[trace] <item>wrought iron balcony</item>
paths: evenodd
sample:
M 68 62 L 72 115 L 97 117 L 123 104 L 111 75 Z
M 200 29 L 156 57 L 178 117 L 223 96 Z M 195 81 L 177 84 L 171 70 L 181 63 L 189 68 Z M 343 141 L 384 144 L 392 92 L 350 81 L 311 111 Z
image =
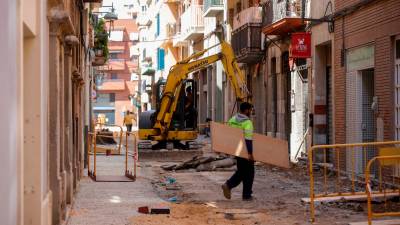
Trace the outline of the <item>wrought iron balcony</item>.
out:
M 236 56 L 239 63 L 254 63 L 259 61 L 263 56 L 261 41 L 262 17 L 262 11 L 261 7 L 251 7 L 242 11 L 236 15 L 233 23 L 232 40 L 232 46 L 234 50 Z
M 268 0 L 263 6 L 263 12 L 264 16 L 263 19 L 263 33 L 270 35 L 285 35 L 290 32 L 296 31 L 304 26 L 304 23 L 301 17 L 303 12 L 302 7 L 301 0 Z
M 192 5 L 182 14 L 181 19 L 181 35 L 184 41 L 185 40 L 192 40 L 199 37 L 203 36 L 204 30 L 203 5 Z
M 224 11 L 224 5 L 223 0 L 204 0 L 204 17 L 214 17 L 218 14 Z
M 254 63 L 259 61 L 263 56 L 261 41 L 261 24 L 247 24 L 238 29 L 234 30 L 232 33 L 232 46 L 236 56 L 238 63 Z

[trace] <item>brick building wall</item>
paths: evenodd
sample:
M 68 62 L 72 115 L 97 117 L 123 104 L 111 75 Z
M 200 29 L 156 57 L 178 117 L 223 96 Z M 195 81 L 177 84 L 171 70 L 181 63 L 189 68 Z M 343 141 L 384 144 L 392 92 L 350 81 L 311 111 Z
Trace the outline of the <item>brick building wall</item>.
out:
M 385 0 L 381 1 L 376 1 L 362 7 L 349 15 L 335 19 L 334 36 L 334 88 L 335 92 L 333 94 L 334 98 L 335 130 L 334 143 L 357 142 L 363 142 L 363 132 L 365 132 L 365 122 L 361 119 L 357 122 L 353 123 L 352 119 L 346 117 L 350 111 L 356 111 L 361 109 L 346 108 L 346 104 L 352 107 L 362 107 L 357 105 L 362 103 L 355 102 L 356 105 L 349 104 L 349 101 L 355 101 L 349 97 L 351 89 L 355 88 L 357 91 L 351 92 L 361 96 L 363 95 L 358 92 L 363 88 L 353 86 L 348 83 L 351 79 L 347 67 L 346 57 L 349 52 L 366 46 L 374 46 L 373 72 L 374 78 L 373 95 L 378 97 L 378 110 L 374 112 L 374 125 L 370 127 L 373 131 L 375 138 L 369 141 L 394 140 L 394 80 L 393 76 L 394 72 L 394 41 L 395 36 L 400 34 L 400 1 L 396 0 Z M 358 0 L 339 0 L 335 1 L 335 12 L 359 2 Z M 347 159 L 347 165 L 350 157 L 346 157 L 345 152 L 341 151 L 340 159 L 341 163 L 341 168 L 345 168 Z M 359 166 L 361 173 L 364 162 L 362 162 L 362 155 L 357 155 Z M 383 127 L 379 127 L 377 122 L 378 118 L 383 120 Z M 356 127 L 358 133 L 349 132 L 351 126 Z M 359 85 L 362 85 L 362 76 L 356 75 L 359 76 L 357 81 Z M 383 134 L 379 134 L 379 129 L 383 130 Z M 365 111 L 360 111 L 360 116 Z M 360 73 L 360 70 L 354 73 Z M 344 54 L 341 49 L 345 50 Z
M 344 17 L 344 23 L 342 17 L 335 21 L 335 44 L 334 48 L 335 66 L 335 120 L 336 131 L 335 138 L 335 143 L 344 143 L 346 140 L 346 111 L 345 107 L 346 103 L 346 65 L 342 65 L 342 61 L 341 57 L 343 45 L 343 32 L 345 42 L 344 44 L 345 50 L 369 44 L 375 45 L 375 61 L 374 65 L 375 75 L 375 94 L 379 100 L 379 117 L 383 118 L 384 124 L 384 139 L 388 140 L 393 138 L 393 111 L 394 113 L 393 104 L 393 36 L 400 34 L 400 1 L 394 0 L 386 0 L 382 1 L 377 1 L 351 14 Z M 336 11 L 353 4 L 359 1 L 336 1 Z

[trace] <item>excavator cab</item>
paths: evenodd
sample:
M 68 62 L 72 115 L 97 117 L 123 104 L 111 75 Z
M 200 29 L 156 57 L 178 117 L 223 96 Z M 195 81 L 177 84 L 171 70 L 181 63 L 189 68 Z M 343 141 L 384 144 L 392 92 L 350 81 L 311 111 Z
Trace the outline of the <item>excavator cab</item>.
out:
M 197 131 L 197 115 L 198 117 L 197 108 L 197 82 L 192 79 L 185 79 L 182 83 L 182 87 L 178 97 L 176 109 L 173 114 L 171 124 L 168 130 L 175 131 Z M 156 110 L 152 110 L 148 111 L 142 113 L 139 120 L 139 129 L 150 129 L 154 126 L 155 118 L 159 109 L 163 94 L 164 89 L 166 84 L 166 80 L 159 80 L 154 87 L 154 92 L 152 97 L 156 99 Z M 138 148 L 145 149 L 154 149 L 152 150 L 167 148 L 167 142 L 163 141 L 159 141 L 157 144 L 153 145 L 149 142 L 141 142 Z M 189 143 L 181 143 L 178 139 L 172 142 L 174 148 L 185 149 L 189 148 Z
M 197 128 L 197 97 L 196 99 L 197 88 L 195 80 L 191 79 L 185 79 L 182 84 L 182 88 L 179 97 L 176 109 L 172 118 L 170 130 L 185 130 L 183 131 L 196 130 Z

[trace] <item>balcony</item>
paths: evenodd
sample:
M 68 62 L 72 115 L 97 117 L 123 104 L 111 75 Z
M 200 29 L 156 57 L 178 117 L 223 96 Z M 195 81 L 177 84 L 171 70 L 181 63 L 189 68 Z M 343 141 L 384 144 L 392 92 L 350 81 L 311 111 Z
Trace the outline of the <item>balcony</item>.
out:
M 203 5 L 192 5 L 182 14 L 181 19 L 181 35 L 182 39 L 188 41 L 188 40 L 192 40 L 203 36 L 204 30 Z
M 248 8 L 243 10 L 239 13 L 234 16 L 233 25 L 233 30 L 239 29 L 241 27 L 247 24 L 260 24 L 261 26 L 262 20 L 262 8 L 260 7 L 250 7 Z
M 137 22 L 138 26 L 150 26 L 152 22 L 150 17 L 148 13 L 141 13 L 137 18 Z
M 175 35 L 177 34 L 177 27 L 176 23 L 169 23 L 167 24 L 166 25 L 166 36 L 167 38 L 171 38 Z
M 224 5 L 223 0 L 204 0 L 204 17 L 214 17 L 220 13 L 222 13 L 224 10 Z
M 181 0 L 164 0 L 164 3 L 167 4 L 177 4 L 181 3 Z
M 176 22 L 176 25 L 174 37 L 172 41 L 173 43 L 173 47 L 180 47 L 187 46 L 188 42 L 185 40 L 183 38 L 181 34 L 181 24 L 179 20 L 177 24 Z
M 98 102 L 97 101 L 93 102 L 93 109 L 96 110 L 113 110 L 115 106 L 115 102 L 110 102 L 102 101 Z
M 305 25 L 301 17 L 302 13 L 301 2 L 300 0 L 283 0 L 285 1 L 277 0 L 269 0 L 263 7 L 264 14 L 263 21 L 263 33 L 267 35 L 286 35 L 291 32 L 301 29 Z
M 238 63 L 255 63 L 259 61 L 263 56 L 261 35 L 262 23 L 262 11 L 261 7 L 250 7 L 240 12 L 235 18 L 233 22 L 232 41 L 232 46 L 236 56 Z
M 125 90 L 125 80 L 121 79 L 105 79 L 95 85 L 97 85 L 97 90 L 104 91 L 120 91 Z

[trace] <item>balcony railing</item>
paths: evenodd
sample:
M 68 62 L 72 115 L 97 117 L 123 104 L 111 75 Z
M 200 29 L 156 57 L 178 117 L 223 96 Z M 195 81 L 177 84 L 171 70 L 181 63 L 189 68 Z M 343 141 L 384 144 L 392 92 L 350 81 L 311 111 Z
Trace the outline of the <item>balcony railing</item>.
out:
M 150 17 L 148 13 L 140 13 L 137 18 L 137 24 L 140 26 L 150 26 L 152 22 Z
M 232 46 L 236 56 L 238 63 L 254 63 L 260 61 L 263 56 L 262 46 L 261 39 L 261 23 L 250 23 L 242 26 L 238 29 L 232 31 Z
M 199 36 L 202 36 L 204 32 L 204 24 L 203 9 L 203 5 L 192 5 L 182 14 L 181 19 L 181 34 L 183 38 L 183 40 L 191 40 Z
M 218 13 L 223 12 L 224 8 L 224 5 L 223 0 L 204 0 L 204 16 L 207 17 L 212 17 L 217 15 Z
M 283 0 L 285 1 L 277 0 L 269 0 L 263 7 L 263 15 L 264 13 L 263 22 L 263 28 L 264 26 L 263 33 L 269 34 L 278 35 L 282 33 L 286 33 L 289 30 L 295 30 L 303 25 L 301 19 L 302 13 L 303 13 L 301 0 Z M 282 21 L 281 26 L 272 26 Z
M 169 23 L 167 24 L 166 25 L 166 34 L 167 38 L 170 38 L 174 36 L 177 32 L 177 27 L 176 23 Z
M 260 7 L 250 7 L 248 8 L 243 10 L 239 13 L 234 16 L 233 25 L 233 30 L 237 29 L 246 24 L 261 24 L 262 22 L 262 8 Z
M 95 83 L 97 83 L 97 89 L 100 90 L 108 91 L 115 90 L 124 90 L 125 88 L 125 80 L 123 79 L 105 79 Z
M 93 107 L 101 107 L 101 108 L 105 107 L 109 108 L 107 107 L 111 108 L 115 106 L 115 102 L 108 102 L 102 101 L 98 102 L 97 101 L 93 102 Z

